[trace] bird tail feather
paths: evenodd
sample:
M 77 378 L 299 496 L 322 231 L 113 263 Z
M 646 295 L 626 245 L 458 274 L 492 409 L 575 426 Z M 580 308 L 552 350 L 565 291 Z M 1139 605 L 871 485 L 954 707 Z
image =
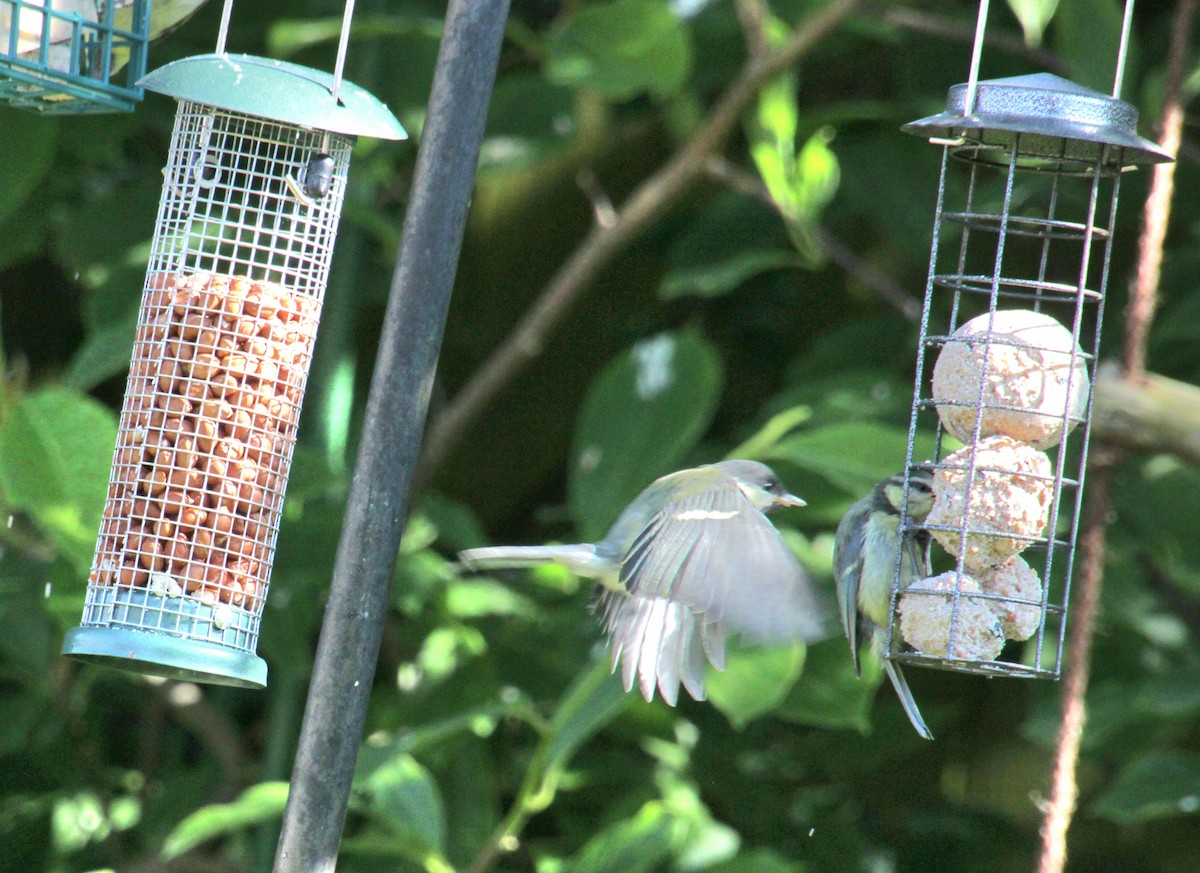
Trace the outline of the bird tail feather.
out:
M 507 569 L 533 567 L 544 563 L 558 562 L 571 567 L 589 564 L 595 556 L 595 547 L 590 544 L 573 544 L 557 546 L 500 546 L 469 549 L 459 552 L 458 557 L 464 568 L 472 570 Z
M 933 741 L 933 735 L 925 723 L 900 667 L 886 658 L 883 662 L 885 670 L 895 690 L 912 725 L 923 738 Z

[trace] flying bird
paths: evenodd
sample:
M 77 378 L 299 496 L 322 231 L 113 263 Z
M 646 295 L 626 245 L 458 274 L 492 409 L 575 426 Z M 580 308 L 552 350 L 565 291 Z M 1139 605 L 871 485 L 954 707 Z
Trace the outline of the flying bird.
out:
M 526 567 L 548 562 L 559 563 L 578 575 L 599 581 L 597 608 L 611 644 L 613 669 L 620 665 L 626 691 L 636 682 L 645 699 L 652 700 L 655 688 L 671 706 L 677 702 L 680 683 L 697 701 L 705 699 L 706 660 L 722 670 L 726 663 L 726 635 L 735 634 L 750 642 L 773 643 L 814 640 L 825 636 L 825 609 L 809 578 L 765 514 L 776 507 L 803 506 L 804 501 L 788 492 L 771 468 L 756 461 L 732 460 L 671 473 L 656 480 L 631 501 L 599 543 L 556 546 L 501 546 L 461 551 L 460 562 L 469 570 Z

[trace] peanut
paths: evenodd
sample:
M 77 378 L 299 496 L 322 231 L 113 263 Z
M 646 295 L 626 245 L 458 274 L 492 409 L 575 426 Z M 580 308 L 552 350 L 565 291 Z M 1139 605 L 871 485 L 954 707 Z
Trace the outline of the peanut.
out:
M 261 608 L 304 383 L 319 309 L 319 300 L 242 277 L 156 272 L 147 275 L 118 441 L 97 554 L 89 579 L 92 584 L 148 585 L 149 574 L 166 571 L 179 580 L 187 594 L 211 605 L 225 603 L 252 611 Z

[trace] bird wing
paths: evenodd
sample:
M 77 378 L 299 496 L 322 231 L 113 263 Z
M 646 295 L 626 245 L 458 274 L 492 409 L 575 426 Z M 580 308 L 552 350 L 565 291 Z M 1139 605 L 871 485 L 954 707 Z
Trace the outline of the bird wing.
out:
M 824 636 L 824 610 L 818 596 L 802 567 L 771 523 L 753 505 L 731 477 L 717 473 L 719 478 L 698 488 L 696 482 L 664 483 L 668 489 L 658 510 L 634 538 L 622 561 L 620 581 L 634 597 L 662 597 L 686 606 L 703 618 L 704 624 L 716 624 L 756 641 L 811 640 Z
M 613 592 L 605 592 L 605 625 L 612 641 L 612 664 L 614 671 L 620 663 L 624 688 L 631 691 L 635 681 L 646 700 L 652 700 L 656 685 L 665 702 L 675 706 L 681 682 L 695 700 L 704 700 L 705 661 L 706 647 L 705 630 L 696 614 L 682 604 L 662 598 L 644 598 Z
M 862 514 L 870 510 L 861 502 L 852 507 L 843 518 L 836 533 L 834 553 L 834 569 L 840 618 L 843 630 L 849 642 L 856 674 L 861 675 L 861 666 L 858 637 L 859 614 L 858 609 L 858 594 L 863 570 L 865 547 L 865 525 L 860 523 Z

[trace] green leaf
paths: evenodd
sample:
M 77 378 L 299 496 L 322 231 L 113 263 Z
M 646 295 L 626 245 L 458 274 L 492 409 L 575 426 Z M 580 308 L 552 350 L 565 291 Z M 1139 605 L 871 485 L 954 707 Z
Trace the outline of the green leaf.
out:
M 872 658 L 866 657 L 862 661 L 863 674 L 861 679 L 855 675 L 847 642 L 842 639 L 832 639 L 809 647 L 803 678 L 792 686 L 786 699 L 774 711 L 775 716 L 795 723 L 825 728 L 856 730 L 864 734 L 870 731 L 870 713 L 877 688 L 883 677 L 882 667 Z
M 131 313 L 124 318 L 102 325 L 92 331 L 85 342 L 73 356 L 62 379 L 66 385 L 80 391 L 87 391 L 104 381 L 127 370 L 130 364 L 137 322 L 136 313 Z
M 879 480 L 894 474 L 904 466 L 907 438 L 907 431 L 873 422 L 848 421 L 794 433 L 778 442 L 766 457 L 772 459 L 783 460 L 817 474 L 853 495 L 865 494 Z
M 613 674 L 607 660 L 596 661 L 589 670 L 581 674 L 563 696 L 549 726 L 549 740 L 546 746 L 545 770 L 549 772 L 565 765 L 583 743 L 606 726 L 630 704 L 631 697 L 625 693 L 619 679 Z
M 688 296 L 713 297 L 734 291 L 747 281 L 766 271 L 799 267 L 801 262 L 786 235 L 778 214 L 766 204 L 754 199 L 734 194 L 721 194 L 707 204 L 673 243 L 667 255 L 667 267 L 658 295 L 667 300 Z
M 1060 0 L 1052 31 L 1052 46 L 1065 60 L 1068 78 L 1082 85 L 1111 94 L 1123 20 L 1122 4 L 1117 0 Z
M 1046 27 L 1055 13 L 1059 0 L 1007 0 L 1009 6 L 1020 23 L 1023 30 L 1026 44 L 1030 46 L 1040 46 Z
M 755 459 L 768 456 L 779 442 L 796 428 L 812 419 L 812 411 L 810 407 L 801 405 L 788 408 L 774 415 L 755 433 L 730 452 L 727 457 L 731 459 Z
M 89 398 L 62 388 L 52 388 L 27 394 L 14 405 L 0 427 L 0 486 L 10 507 L 29 513 L 77 568 L 89 567 L 104 504 L 116 433 L 116 420 L 106 408 Z
M 649 873 L 673 854 L 673 845 L 680 836 L 676 820 L 661 802 L 654 801 L 644 805 L 633 818 L 612 825 L 590 839 L 581 851 L 562 866 L 561 873 Z
M 568 486 L 569 503 L 580 536 L 591 542 L 601 537 L 623 508 L 654 479 L 676 469 L 709 426 L 718 402 L 723 375 L 717 351 L 696 332 L 687 331 L 678 333 L 664 333 L 640 342 L 608 364 L 592 383 L 577 421 Z
M 58 127 L 52 119 L 39 117 L 4 107 L 0 109 L 0 129 L 7 132 L 0 139 L 0 222 L 15 213 L 32 193 L 53 165 L 55 153 Z
M 544 75 L 554 84 L 589 87 L 611 101 L 625 101 L 644 93 L 659 98 L 670 96 L 682 87 L 691 69 L 692 49 L 688 32 L 665 0 L 615 0 L 613 2 L 583 7 L 552 35 L 547 46 Z
M 767 849 L 758 849 L 743 853 L 724 863 L 708 868 L 707 873 L 803 873 L 804 868 L 801 864 L 787 859 Z
M 285 808 L 289 787 L 287 782 L 278 781 L 262 783 L 249 787 L 230 803 L 204 806 L 182 820 L 166 837 L 161 853 L 165 859 L 171 860 L 210 839 L 244 831 L 255 825 L 281 817 Z
M 733 255 L 719 263 L 690 270 L 680 270 L 667 274 L 660 288 L 660 297 L 665 300 L 691 295 L 702 297 L 714 297 L 734 290 L 747 280 L 761 273 L 776 269 L 794 268 L 800 264 L 793 252 L 778 250 L 761 250 L 757 251 L 746 251 Z
M 806 658 L 806 647 L 801 642 L 788 647 L 748 648 L 729 651 L 726 669 L 722 671 L 711 670 L 706 680 L 708 699 L 739 730 L 756 718 L 769 713 L 786 698 L 803 671 Z
M 1090 810 L 1092 814 L 1126 826 L 1182 815 L 1191 815 L 1200 810 L 1200 753 L 1171 749 L 1151 750 L 1128 764 L 1092 804 Z
M 395 752 L 384 746 L 382 760 L 368 744 L 361 754 L 354 786 L 356 808 L 388 826 L 393 833 L 414 842 L 422 854 L 430 850 L 443 850 L 445 843 L 445 817 L 441 799 L 435 780 L 424 767 L 408 754 Z

